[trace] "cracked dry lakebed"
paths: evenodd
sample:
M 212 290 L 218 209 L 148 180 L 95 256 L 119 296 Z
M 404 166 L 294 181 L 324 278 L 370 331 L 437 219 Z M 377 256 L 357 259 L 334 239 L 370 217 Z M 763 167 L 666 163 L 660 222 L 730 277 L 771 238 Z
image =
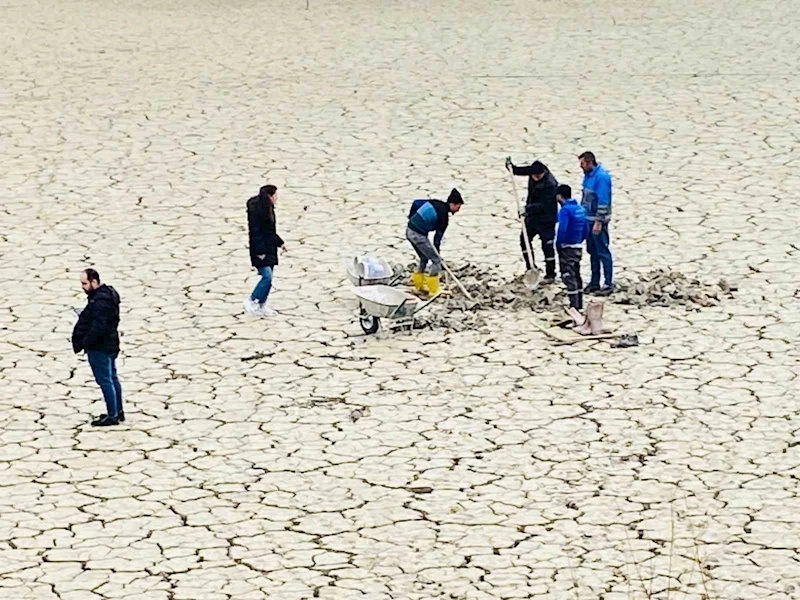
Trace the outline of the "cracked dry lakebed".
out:
M 433 2 L 261 0 L 216 1 L 8 0 L 0 5 L 0 561 L 0 600 L 390 600 L 541 598 L 545 600 L 800 600 L 800 352 L 800 257 L 797 153 L 800 117 L 798 13 L 791 2 L 636 0 L 608 3 L 444 0 Z M 521 285 L 520 227 L 504 158 L 521 165 L 540 159 L 579 196 L 582 176 L 576 155 L 592 150 L 614 179 L 612 242 L 619 294 L 605 300 L 605 320 L 619 332 L 638 334 L 639 347 L 615 348 L 606 340 L 557 346 L 536 327 L 564 317 L 562 282 L 530 294 Z M 414 330 L 363 336 L 341 260 L 363 252 L 404 266 L 416 259 L 404 236 L 409 204 L 418 197 L 445 197 L 456 186 L 466 200 L 444 237 L 443 257 L 482 300 L 468 308 L 452 283 Z M 84 297 L 78 283 L 80 270 L 91 265 L 122 294 L 120 371 L 127 421 L 98 431 L 87 423 L 105 409 L 84 357 L 74 355 L 67 340 Z M 265 183 L 278 185 L 277 228 L 286 242 L 270 299 L 279 317 L 247 318 L 241 303 L 257 281 L 248 258 L 245 203 Z

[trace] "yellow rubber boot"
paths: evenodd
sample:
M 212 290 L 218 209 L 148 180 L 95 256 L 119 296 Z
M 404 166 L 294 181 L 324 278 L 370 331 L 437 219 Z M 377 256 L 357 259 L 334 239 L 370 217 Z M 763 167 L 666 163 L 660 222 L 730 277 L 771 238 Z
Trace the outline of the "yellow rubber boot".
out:
M 433 275 L 425 277 L 425 281 L 428 292 L 431 297 L 435 296 L 438 292 L 439 288 L 440 276 L 438 275 Z
M 418 272 L 414 272 L 411 276 L 411 281 L 416 291 L 422 291 L 424 284 L 425 277 L 424 273 Z

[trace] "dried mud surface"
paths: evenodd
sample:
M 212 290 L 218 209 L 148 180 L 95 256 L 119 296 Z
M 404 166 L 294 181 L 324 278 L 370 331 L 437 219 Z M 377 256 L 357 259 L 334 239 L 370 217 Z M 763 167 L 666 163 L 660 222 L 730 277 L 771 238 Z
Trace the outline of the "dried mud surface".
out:
M 0 600 L 504 600 L 509 598 L 635 600 L 798 600 L 800 575 L 800 348 L 800 248 L 797 237 L 800 22 L 795 2 L 640 0 L 610 3 L 459 0 L 396 2 L 304 0 L 7 0 L 0 3 L 0 486 Z M 606 301 L 605 319 L 647 342 L 618 352 L 605 342 L 554 346 L 534 325 L 562 305 L 559 283 L 536 294 L 529 311 L 520 285 L 519 224 L 504 161 L 543 160 L 560 181 L 580 190 L 579 152 L 592 149 L 614 178 L 614 211 L 611 233 L 620 294 Z M 343 281 L 341 257 L 352 248 L 404 265 L 415 257 L 404 236 L 409 204 L 416 198 L 444 196 L 456 185 L 466 203 L 451 221 L 441 250 L 484 302 L 478 311 L 450 310 L 456 323 L 421 330 L 361 336 L 355 296 Z M 127 418 L 123 426 L 98 431 L 87 424 L 104 406 L 84 356 L 74 356 L 67 340 L 83 298 L 78 271 L 90 264 L 122 295 L 122 351 L 118 362 Z M 242 302 L 257 282 L 247 254 L 245 203 L 265 182 L 278 185 L 277 229 L 285 241 L 270 300 L 280 317 L 254 320 L 243 315 Z M 733 298 L 717 282 L 738 282 Z
M 425 327 L 441 327 L 451 331 L 464 331 L 487 326 L 487 312 L 494 313 L 506 311 L 531 311 L 563 316 L 567 298 L 564 288 L 558 281 L 550 285 L 542 285 L 534 290 L 527 289 L 521 277 L 505 277 L 496 270 L 468 263 L 450 268 L 472 298 L 468 299 L 446 273 L 441 274 L 443 285 L 447 285 L 447 293 L 419 315 L 418 325 Z M 642 275 L 635 275 L 618 279 L 614 293 L 605 301 L 616 304 L 637 306 L 672 307 L 681 306 L 696 310 L 702 307 L 716 306 L 727 299 L 732 299 L 738 287 L 721 278 L 716 284 L 709 284 L 667 268 L 652 270 Z M 416 267 L 413 263 L 405 266 L 393 265 L 395 273 L 405 282 Z M 593 296 L 586 294 L 586 301 Z

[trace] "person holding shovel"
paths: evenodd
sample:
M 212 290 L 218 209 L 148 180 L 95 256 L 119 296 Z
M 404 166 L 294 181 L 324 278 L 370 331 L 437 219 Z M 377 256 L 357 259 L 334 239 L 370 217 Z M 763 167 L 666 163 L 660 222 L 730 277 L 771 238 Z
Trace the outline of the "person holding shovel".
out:
M 464 203 L 462 197 L 457 189 L 453 188 L 445 202 L 435 199 L 418 199 L 413 201 L 408 217 L 406 236 L 419 257 L 419 264 L 418 269 L 411 277 L 412 283 L 417 291 L 427 291 L 430 296 L 434 296 L 438 293 L 440 273 L 442 268 L 442 263 L 439 251 L 444 234 L 449 224 L 449 215 L 458 213 Z M 426 276 L 425 272 L 428 262 L 431 263 L 430 274 Z M 435 232 L 432 244 L 429 238 L 430 232 Z
M 508 157 L 505 164 L 506 168 L 515 176 L 528 176 L 528 192 L 524 215 L 524 223 L 530 240 L 538 235 L 540 239 L 543 253 L 545 257 L 545 277 L 542 281 L 543 285 L 554 283 L 556 273 L 555 266 L 555 252 L 554 248 L 555 228 L 557 220 L 557 209 L 556 194 L 558 182 L 545 165 L 537 159 L 530 166 L 522 167 L 515 166 Z M 524 259 L 528 270 L 535 267 L 534 257 L 529 255 L 529 249 L 522 234 L 520 242 Z

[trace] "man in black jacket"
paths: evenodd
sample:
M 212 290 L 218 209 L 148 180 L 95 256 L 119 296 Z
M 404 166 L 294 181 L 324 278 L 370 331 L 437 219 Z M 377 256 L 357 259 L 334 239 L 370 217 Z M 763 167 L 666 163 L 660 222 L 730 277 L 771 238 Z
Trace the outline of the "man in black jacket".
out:
M 87 305 L 80 314 L 72 335 L 72 346 L 76 354 L 84 350 L 94 376 L 102 391 L 106 405 L 107 413 L 92 421 L 92 426 L 111 426 L 125 420 L 122 402 L 122 392 L 117 373 L 115 362 L 120 350 L 118 328 L 120 317 L 120 297 L 114 288 L 101 283 L 98 272 L 90 268 L 82 272 L 80 276 L 81 287 L 88 297 Z
M 540 239 L 543 253 L 545 257 L 545 277 L 541 283 L 548 284 L 554 282 L 556 274 L 554 242 L 558 211 L 556 197 L 558 182 L 545 165 L 537 160 L 527 167 L 517 167 L 507 158 L 506 167 L 516 176 L 529 176 L 528 192 L 525 210 L 525 225 L 530 240 L 538 235 Z M 527 269 L 531 269 L 534 263 L 533 257 L 529 257 L 523 234 L 520 234 L 520 242 Z
M 251 294 L 244 302 L 244 309 L 248 314 L 268 317 L 276 316 L 277 312 L 267 306 L 267 299 L 271 289 L 274 267 L 278 265 L 278 248 L 285 249 L 283 241 L 276 231 L 275 205 L 277 201 L 277 187 L 272 184 L 261 187 L 258 195 L 249 199 L 247 203 L 247 213 L 251 264 L 257 271 L 261 278 Z

